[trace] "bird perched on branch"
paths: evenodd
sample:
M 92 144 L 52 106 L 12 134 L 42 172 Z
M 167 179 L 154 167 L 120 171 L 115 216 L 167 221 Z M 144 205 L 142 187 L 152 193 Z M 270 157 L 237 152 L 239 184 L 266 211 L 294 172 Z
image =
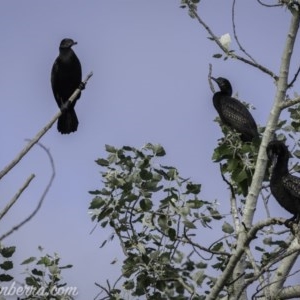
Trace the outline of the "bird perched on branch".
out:
M 78 43 L 70 39 L 66 38 L 61 41 L 59 48 L 59 54 L 54 63 L 52 68 L 51 75 L 51 81 L 53 93 L 56 101 L 59 107 L 62 111 L 62 115 L 58 118 L 57 128 L 60 133 L 64 134 L 68 134 L 77 130 L 78 124 L 78 120 L 74 109 L 76 102 L 80 97 L 80 92 L 77 97 L 67 108 L 65 105 L 70 97 L 73 93 L 79 86 L 81 82 L 82 78 L 82 73 L 80 61 L 74 52 L 71 47 Z
M 292 221 L 296 219 L 299 221 L 300 213 L 300 178 L 290 174 L 288 168 L 288 163 L 290 155 L 289 151 L 287 147 L 284 142 L 275 140 L 269 143 L 266 150 L 268 157 L 274 164 L 270 180 L 270 188 L 273 195 L 280 205 L 284 208 L 289 212 L 294 215 L 290 220 Z
M 227 79 L 221 77 L 217 78 L 210 77 L 219 85 L 220 91 L 215 93 L 213 97 L 213 102 L 214 106 L 218 113 L 223 124 L 224 124 L 235 130 L 241 134 L 241 140 L 244 142 L 251 142 L 255 138 L 259 136 L 256 123 L 250 112 L 248 110 L 245 105 L 235 98 L 231 97 L 232 93 L 232 87 L 230 83 Z

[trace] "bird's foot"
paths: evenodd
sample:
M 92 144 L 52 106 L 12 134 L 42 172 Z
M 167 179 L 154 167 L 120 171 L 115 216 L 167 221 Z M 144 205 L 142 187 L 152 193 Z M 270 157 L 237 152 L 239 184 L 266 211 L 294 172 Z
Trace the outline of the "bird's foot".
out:
M 78 88 L 81 90 L 84 90 L 85 88 L 85 84 L 86 83 L 82 82 L 80 83 Z
M 292 218 L 288 219 L 284 222 L 284 225 L 291 230 L 292 234 L 295 235 L 299 230 L 299 224 L 300 216 L 298 215 L 293 216 Z

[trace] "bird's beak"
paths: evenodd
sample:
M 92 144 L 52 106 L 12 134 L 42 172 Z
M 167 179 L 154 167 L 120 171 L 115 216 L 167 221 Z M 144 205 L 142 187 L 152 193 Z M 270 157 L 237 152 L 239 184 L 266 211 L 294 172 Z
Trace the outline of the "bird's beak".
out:
M 213 77 L 211 77 L 212 80 L 216 82 L 217 82 L 217 79 Z
M 72 45 L 77 45 L 78 44 L 75 40 Z

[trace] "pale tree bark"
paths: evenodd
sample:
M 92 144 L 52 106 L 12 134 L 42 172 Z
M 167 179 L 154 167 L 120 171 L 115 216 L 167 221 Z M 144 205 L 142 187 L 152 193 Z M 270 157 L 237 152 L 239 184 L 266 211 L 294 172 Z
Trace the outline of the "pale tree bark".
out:
M 251 228 L 259 194 L 261 190 L 267 163 L 266 148 L 269 142 L 273 137 L 275 129 L 279 119 L 280 114 L 282 110 L 281 104 L 285 102 L 288 83 L 288 78 L 290 63 L 299 26 L 299 11 L 293 8 L 291 19 L 290 26 L 282 56 L 280 69 L 277 84 L 277 89 L 272 109 L 270 113 L 260 147 L 256 166 L 251 185 L 247 198 L 242 221 L 245 227 L 241 226 L 239 228 L 236 251 L 232 255 L 224 271 L 218 279 L 207 298 L 207 300 L 215 300 L 226 284 L 234 272 L 235 276 L 241 276 L 244 270 L 244 259 L 240 259 L 243 257 L 247 244 L 250 243 L 248 230 Z M 234 286 L 232 295 L 230 295 L 229 299 L 235 299 L 241 290 L 242 283 L 242 279 L 234 281 L 233 277 L 233 282 Z M 285 263 L 285 260 L 281 264 L 281 270 L 289 271 L 295 261 L 295 259 L 288 258 L 290 263 Z M 240 299 L 247 299 L 246 293 L 243 293 Z M 274 288 L 274 291 L 278 292 L 278 288 Z M 276 275 L 272 280 L 276 279 Z

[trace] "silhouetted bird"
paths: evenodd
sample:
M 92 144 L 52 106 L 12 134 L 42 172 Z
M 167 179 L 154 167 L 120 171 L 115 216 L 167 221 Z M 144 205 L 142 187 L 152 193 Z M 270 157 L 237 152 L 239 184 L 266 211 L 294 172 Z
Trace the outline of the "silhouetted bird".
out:
M 267 154 L 269 159 L 273 161 L 274 164 L 270 180 L 270 188 L 273 195 L 280 205 L 284 208 L 289 212 L 295 216 L 290 220 L 299 220 L 300 214 L 300 178 L 297 177 L 290 174 L 288 170 L 288 162 L 290 154 L 286 145 L 281 141 L 271 141 L 267 147 Z
M 73 93 L 79 86 L 81 82 L 82 78 L 81 64 L 79 60 L 74 52 L 71 48 L 74 44 L 78 44 L 71 39 L 67 38 L 61 41 L 59 48 L 59 55 L 56 59 L 53 65 L 51 73 L 51 81 L 53 93 L 57 103 L 62 110 L 64 104 L 65 104 Z M 78 124 L 78 120 L 74 108 L 76 102 L 80 97 L 80 93 L 69 107 L 64 110 L 58 120 L 57 127 L 58 131 L 63 134 L 68 134 L 77 130 Z
M 231 97 L 232 93 L 232 87 L 230 83 L 227 79 L 221 77 L 217 78 L 210 77 L 219 85 L 220 91 L 215 93 L 213 97 L 213 102 L 214 106 L 218 113 L 222 122 L 226 125 L 235 130 L 241 134 L 241 140 L 244 142 L 251 142 L 254 138 L 259 137 L 256 123 L 251 114 L 248 110 L 245 105 L 235 98 Z

